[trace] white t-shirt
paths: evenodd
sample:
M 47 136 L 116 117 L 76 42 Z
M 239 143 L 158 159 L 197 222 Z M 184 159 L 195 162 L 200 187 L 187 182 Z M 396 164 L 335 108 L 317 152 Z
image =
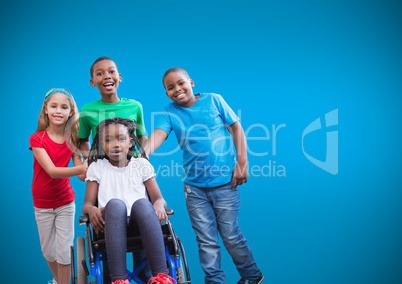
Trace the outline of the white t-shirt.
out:
M 137 200 L 143 198 L 148 199 L 144 182 L 149 179 L 155 176 L 154 169 L 147 159 L 143 158 L 132 158 L 126 167 L 115 167 L 106 159 L 100 159 L 90 165 L 87 170 L 86 181 L 95 181 L 99 184 L 98 197 L 98 207 L 100 208 L 104 207 L 110 199 L 115 198 L 121 199 L 125 202 L 127 210 L 127 216 L 130 215 L 132 204 Z

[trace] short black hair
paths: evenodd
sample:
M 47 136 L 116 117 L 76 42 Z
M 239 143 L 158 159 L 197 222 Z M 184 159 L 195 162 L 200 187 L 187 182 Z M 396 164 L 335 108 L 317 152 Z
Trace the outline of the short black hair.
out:
M 188 73 L 185 69 L 178 67 L 174 67 L 169 69 L 164 73 L 162 80 L 163 87 L 165 87 L 164 82 L 165 79 L 167 75 L 173 72 L 180 72 L 184 73 L 190 80 L 190 77 Z
M 98 58 L 93 62 L 92 66 L 91 64 L 90 73 L 90 77 L 93 78 L 93 74 L 94 70 L 93 69 L 95 64 L 101 61 L 105 60 L 109 60 L 115 63 L 116 67 L 117 67 L 117 66 L 116 62 L 112 59 L 106 56 L 102 56 Z

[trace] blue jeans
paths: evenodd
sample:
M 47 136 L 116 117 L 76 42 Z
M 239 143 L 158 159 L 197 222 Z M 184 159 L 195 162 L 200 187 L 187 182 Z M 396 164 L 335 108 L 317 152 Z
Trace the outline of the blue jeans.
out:
M 247 242 L 239 227 L 238 221 L 238 217 L 240 206 L 240 196 L 237 188 L 231 190 L 231 183 L 214 188 L 201 188 L 184 184 L 184 191 L 186 199 L 187 208 L 192 226 L 195 232 L 198 245 L 200 264 L 205 274 L 205 283 L 225 283 L 225 273 L 221 268 L 221 258 L 220 247 L 218 243 L 218 231 L 225 247 L 231 256 L 236 267 L 242 279 L 255 279 L 262 274 L 257 266 Z

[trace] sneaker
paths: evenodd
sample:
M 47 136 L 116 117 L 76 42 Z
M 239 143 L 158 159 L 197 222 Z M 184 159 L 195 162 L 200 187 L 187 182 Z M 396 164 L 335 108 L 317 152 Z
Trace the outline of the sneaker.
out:
M 243 278 L 239 280 L 237 284 L 258 284 L 262 283 L 262 282 L 264 278 L 263 274 L 262 276 L 261 274 L 258 279 L 254 280 L 244 279 Z
M 123 280 L 119 279 L 120 280 L 117 280 L 111 283 L 114 284 L 129 284 L 131 283 L 127 280 Z
M 48 281 L 48 284 L 58 284 L 58 283 L 55 279 L 51 279 L 53 280 Z
M 160 273 L 158 275 L 151 278 L 149 280 L 147 283 L 148 284 L 175 284 L 178 282 L 168 275 Z

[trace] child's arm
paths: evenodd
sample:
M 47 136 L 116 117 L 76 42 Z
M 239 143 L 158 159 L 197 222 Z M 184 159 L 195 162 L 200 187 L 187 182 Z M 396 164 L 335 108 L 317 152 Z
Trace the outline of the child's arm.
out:
M 81 156 L 82 155 L 74 154 L 73 157 L 73 163 L 76 167 L 77 166 L 84 164 L 87 168 L 88 167 L 88 163 L 86 159 L 83 163 Z M 77 176 L 81 181 L 85 181 L 86 173 L 82 174 L 80 174 Z
M 237 121 L 228 127 L 231 131 L 233 137 L 233 141 L 236 149 L 237 157 L 237 163 L 234 169 L 231 185 L 233 189 L 236 185 L 240 185 L 247 182 L 248 174 L 247 164 L 248 162 L 246 145 L 246 141 L 244 132 L 240 122 Z
M 101 215 L 104 208 L 101 209 L 96 206 L 95 205 L 97 201 L 98 192 L 99 184 L 95 181 L 87 181 L 86 191 L 83 208 L 82 209 L 83 214 L 89 215 L 89 219 L 91 224 L 95 231 L 103 231 L 104 225 L 105 224 L 104 220 Z
M 62 178 L 77 175 L 85 174 L 87 170 L 87 165 L 86 163 L 82 163 L 79 165 L 72 167 L 56 167 L 51 159 L 45 149 L 33 147 L 32 150 L 36 159 L 49 176 L 53 178 Z
M 156 150 L 160 147 L 161 144 L 165 141 L 167 137 L 167 133 L 164 131 L 160 129 L 155 129 L 154 131 L 147 140 L 144 146 L 143 145 L 144 150 L 148 157 Z
M 141 136 L 137 136 L 139 142 L 142 146 L 146 144 L 147 140 L 147 139 L 146 135 L 139 135 Z
M 153 205 L 158 218 L 161 222 L 164 220 L 168 223 L 168 217 L 165 211 L 167 204 L 163 197 L 155 178 L 151 178 L 147 180 L 144 183 L 147 189 L 151 202 Z
M 80 150 L 85 159 L 87 159 L 89 154 L 90 148 L 89 137 L 85 138 L 80 138 L 80 145 L 79 143 Z

